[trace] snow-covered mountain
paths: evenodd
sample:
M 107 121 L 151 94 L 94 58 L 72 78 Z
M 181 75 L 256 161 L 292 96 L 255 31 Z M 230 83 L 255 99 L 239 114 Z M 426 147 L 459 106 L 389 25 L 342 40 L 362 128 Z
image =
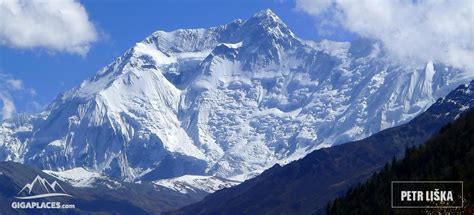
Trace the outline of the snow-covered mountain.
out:
M 407 123 L 378 132 L 364 139 L 313 151 L 301 159 L 292 162 L 284 166 L 276 165 L 266 170 L 259 175 L 240 184 L 208 195 L 201 201 L 164 214 L 179 214 L 183 215 L 208 214 L 233 214 L 237 211 L 241 214 L 324 214 L 329 202 L 346 194 L 348 190 L 352 189 L 359 184 L 362 184 L 374 174 L 384 171 L 394 158 L 401 159 L 405 156 L 407 148 L 428 146 L 440 140 L 440 133 L 452 128 L 458 118 L 465 118 L 474 107 L 474 80 L 469 83 L 461 85 L 444 97 L 439 99 L 426 110 Z M 453 144 L 453 148 L 458 148 L 455 143 L 472 133 L 465 126 L 463 132 L 467 135 L 455 140 L 446 140 L 446 144 Z M 430 166 L 423 162 L 415 166 Z M 390 180 L 384 178 L 384 183 L 390 185 Z M 404 179 L 414 179 L 410 175 Z M 355 214 L 351 212 L 342 214 Z
M 182 29 L 170 32 L 155 32 L 81 85 L 59 96 L 40 116 L 28 118 L 21 123 L 5 122 L 0 129 L 1 159 L 18 161 L 51 170 L 64 170 L 80 167 L 87 167 L 108 176 L 130 180 L 155 180 L 187 175 L 213 175 L 226 178 L 241 178 L 261 171 L 277 162 L 285 163 L 303 156 L 315 149 L 362 138 L 386 128 L 408 121 L 423 111 L 437 99 L 468 79 L 462 71 L 434 62 L 428 62 L 424 65 L 405 65 L 387 58 L 379 42 L 361 39 L 353 42 L 307 41 L 300 39 L 270 10 L 264 10 L 245 20 L 238 20 L 226 25 L 205 29 Z

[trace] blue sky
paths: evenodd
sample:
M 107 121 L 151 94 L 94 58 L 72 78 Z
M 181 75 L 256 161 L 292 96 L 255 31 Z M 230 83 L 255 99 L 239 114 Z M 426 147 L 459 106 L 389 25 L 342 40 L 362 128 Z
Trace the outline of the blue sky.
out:
M 30 90 L 34 89 L 35 94 L 28 96 L 27 93 L 12 95 L 18 112 L 26 111 L 31 112 L 38 111 L 39 106 L 47 105 L 51 101 L 60 93 L 77 85 L 83 80 L 91 76 L 97 71 L 111 62 L 134 44 L 158 29 L 168 31 L 181 28 L 188 28 L 209 27 L 228 23 L 237 18 L 245 19 L 262 9 L 271 8 L 300 38 L 316 40 L 321 38 L 316 31 L 314 18 L 300 11 L 295 10 L 295 1 L 249 0 L 230 1 L 222 0 L 163 0 L 159 1 L 143 0 L 104 0 L 100 1 L 92 0 L 81 0 L 80 2 L 85 8 L 90 20 L 96 28 L 99 35 L 98 40 L 92 44 L 88 53 L 84 56 L 63 52 L 53 52 L 40 48 L 32 48 L 22 49 L 4 45 L 0 47 L 0 72 L 9 74 L 15 79 L 21 80 L 24 88 Z M 329 38 L 346 41 L 345 34 L 335 34 Z M 37 105 L 31 105 L 31 100 L 37 101 Z

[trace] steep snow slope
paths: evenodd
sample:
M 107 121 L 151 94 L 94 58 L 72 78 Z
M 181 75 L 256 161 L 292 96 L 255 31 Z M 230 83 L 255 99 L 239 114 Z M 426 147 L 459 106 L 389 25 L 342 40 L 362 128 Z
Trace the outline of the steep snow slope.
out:
M 284 163 L 301 157 L 315 149 L 362 138 L 381 130 L 407 121 L 424 110 L 437 99 L 468 78 L 462 71 L 433 62 L 428 62 L 424 65 L 401 65 L 386 58 L 380 43 L 361 39 L 350 43 L 326 41 L 316 42 L 300 40 L 271 10 L 264 10 L 245 21 L 237 20 L 227 25 L 206 29 L 190 29 L 167 32 L 158 31 L 137 44 L 114 62 L 80 85 L 58 97 L 48 108 L 40 119 L 31 124 L 28 136 L 21 139 L 9 128 L 1 132 L 7 140 L 3 145 L 11 145 L 2 157 L 8 160 L 15 159 L 44 169 L 63 170 L 84 166 L 108 176 L 131 180 L 154 180 L 186 175 L 214 175 L 222 177 L 244 178 L 250 174 L 255 174 L 277 162 Z M 23 142 L 19 150 L 18 141 Z
M 4 161 L 5 160 L 11 161 L 22 162 L 24 153 L 27 151 L 27 143 L 31 137 L 31 132 L 33 128 L 33 124 L 39 120 L 42 115 L 35 116 L 31 116 L 26 114 L 20 114 L 15 117 L 11 119 L 7 119 L 0 123 L 0 160 Z

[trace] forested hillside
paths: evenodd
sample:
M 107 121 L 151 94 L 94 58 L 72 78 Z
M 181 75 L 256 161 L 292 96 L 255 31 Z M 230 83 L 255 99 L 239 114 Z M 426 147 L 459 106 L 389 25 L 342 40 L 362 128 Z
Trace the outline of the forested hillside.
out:
M 414 147 L 407 150 L 405 158 L 398 161 L 393 161 L 385 166 L 383 170 L 372 177 L 365 183 L 350 190 L 345 197 L 337 199 L 328 204 L 327 214 L 435 214 L 448 212 L 452 214 L 474 214 L 474 116 L 474 111 L 471 110 L 452 123 L 450 123 L 441 129 L 440 133 L 431 138 L 426 144 Z M 391 209 L 391 181 L 398 181 L 426 180 L 433 181 L 464 181 L 464 197 L 465 209 Z

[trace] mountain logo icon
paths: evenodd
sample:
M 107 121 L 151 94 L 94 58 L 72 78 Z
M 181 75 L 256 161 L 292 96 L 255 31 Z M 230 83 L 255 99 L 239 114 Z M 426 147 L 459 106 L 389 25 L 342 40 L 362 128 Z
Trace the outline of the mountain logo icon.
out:
M 51 197 L 61 196 L 72 197 L 74 197 L 68 194 L 67 194 L 60 184 L 56 181 L 49 183 L 46 179 L 41 177 L 42 176 L 37 175 L 34 180 L 30 183 L 28 183 L 20 190 L 15 198 L 20 199 L 33 199 Z M 31 194 L 33 193 L 34 195 Z

